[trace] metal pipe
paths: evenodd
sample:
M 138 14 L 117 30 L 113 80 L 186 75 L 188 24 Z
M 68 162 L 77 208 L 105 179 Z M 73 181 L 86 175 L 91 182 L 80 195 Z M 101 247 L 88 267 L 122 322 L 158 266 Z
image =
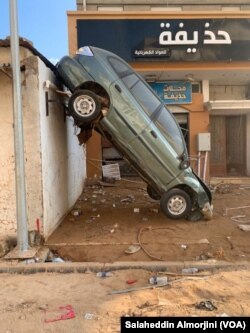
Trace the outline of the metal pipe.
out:
M 9 0 L 10 20 L 10 36 L 11 54 L 12 64 L 13 86 L 13 113 L 14 135 L 15 163 L 16 200 L 16 207 L 17 229 L 17 246 L 19 253 L 29 249 L 28 241 L 27 210 L 26 205 L 25 170 L 24 161 L 24 146 L 23 133 L 22 110 L 22 98 L 21 94 L 20 71 L 19 48 L 18 26 L 17 5 L 16 0 Z

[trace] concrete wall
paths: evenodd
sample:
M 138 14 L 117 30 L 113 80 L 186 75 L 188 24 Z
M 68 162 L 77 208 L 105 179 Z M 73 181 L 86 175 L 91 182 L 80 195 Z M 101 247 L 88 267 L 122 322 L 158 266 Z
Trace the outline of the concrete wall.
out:
M 211 85 L 209 89 L 210 96 L 210 100 L 245 100 L 247 95 L 248 88 L 247 86 L 239 85 Z
M 56 227 L 61 221 L 64 216 L 71 208 L 81 193 L 85 178 L 85 148 L 79 145 L 78 140 L 74 132 L 73 121 L 69 118 L 64 117 L 64 110 L 61 103 L 49 103 L 49 115 L 46 117 L 46 108 L 44 84 L 45 80 L 54 81 L 52 72 L 48 69 L 40 59 L 22 47 L 20 52 L 21 64 L 26 67 L 21 76 L 22 88 L 23 120 L 25 160 L 27 208 L 29 230 L 36 230 L 36 220 L 39 219 L 42 232 L 46 238 Z M 12 79 L 0 71 L 0 165 L 1 169 L 0 176 L 0 234 L 16 234 L 16 229 L 15 169 L 12 104 Z M 10 57 L 9 48 L 0 48 L 0 63 L 10 63 Z M 58 94 L 49 90 L 49 98 L 60 102 Z

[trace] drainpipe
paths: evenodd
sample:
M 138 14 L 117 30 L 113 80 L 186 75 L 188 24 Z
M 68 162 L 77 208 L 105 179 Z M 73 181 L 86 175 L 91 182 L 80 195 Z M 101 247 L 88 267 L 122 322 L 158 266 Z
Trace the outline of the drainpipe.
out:
M 20 70 L 19 47 L 18 25 L 17 8 L 17 4 L 16 0 L 9 0 L 10 20 L 10 35 L 11 55 L 12 65 L 13 87 L 13 114 L 14 136 L 15 164 L 16 199 L 17 236 L 17 247 L 19 254 L 20 254 L 29 249 L 28 241 L 27 213 L 26 202 L 25 174 L 24 157 L 24 145 L 23 134 L 22 111 L 22 102 L 20 78 Z
M 86 4 L 87 6 L 86 1 L 88 0 L 83 0 L 83 11 L 86 11 L 87 9 Z

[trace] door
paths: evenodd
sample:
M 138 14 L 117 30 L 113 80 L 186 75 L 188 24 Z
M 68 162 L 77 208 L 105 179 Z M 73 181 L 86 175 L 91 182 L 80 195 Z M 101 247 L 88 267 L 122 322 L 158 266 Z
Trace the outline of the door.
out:
M 210 170 L 211 176 L 245 176 L 246 172 L 246 119 L 245 115 L 236 116 L 213 116 L 210 118 L 211 134 L 211 157 Z

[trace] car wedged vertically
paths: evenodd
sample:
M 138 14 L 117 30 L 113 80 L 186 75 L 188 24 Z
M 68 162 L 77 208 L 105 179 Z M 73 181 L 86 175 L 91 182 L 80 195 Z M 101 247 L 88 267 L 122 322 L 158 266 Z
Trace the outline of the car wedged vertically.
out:
M 211 219 L 212 215 L 212 197 L 209 188 L 194 172 L 190 166 L 186 145 L 180 128 L 174 117 L 161 100 L 139 74 L 134 71 L 125 61 L 116 55 L 103 49 L 87 46 L 79 49 L 73 57 L 65 56 L 57 64 L 58 77 L 72 93 L 68 102 L 68 114 L 73 117 L 76 124 L 83 129 L 93 128 L 110 140 L 117 149 L 132 165 L 147 184 L 148 194 L 154 199 L 160 200 L 160 208 L 166 216 L 174 219 L 187 218 L 195 220 L 202 218 Z

